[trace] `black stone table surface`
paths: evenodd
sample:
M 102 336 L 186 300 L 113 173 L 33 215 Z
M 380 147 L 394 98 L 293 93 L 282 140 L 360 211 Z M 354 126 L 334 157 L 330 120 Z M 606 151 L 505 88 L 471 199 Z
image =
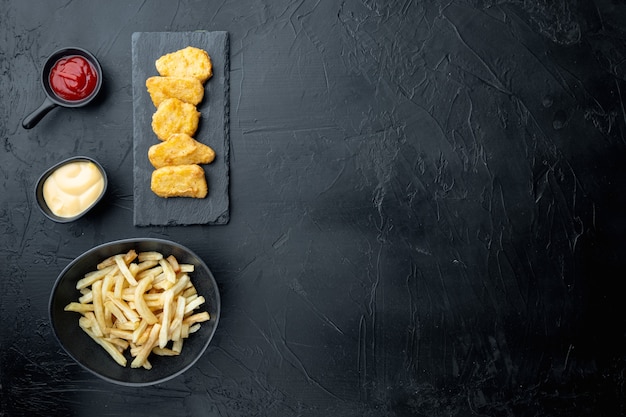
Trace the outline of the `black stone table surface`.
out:
M 626 273 L 626 4 L 616 0 L 482 0 L 120 1 L 0 1 L 0 416 L 625 416 L 626 304 L 622 287 Z M 130 388 L 102 381 L 76 364 L 55 341 L 48 319 L 48 298 L 56 277 L 77 255 L 101 243 L 131 237 L 154 237 L 172 240 L 193 249 L 213 271 L 222 293 L 222 315 L 214 339 L 200 360 L 184 374 L 154 387 Z M 226 31 L 229 38 L 229 216 L 225 224 L 134 225 L 132 37 L 137 32 L 189 32 Z M 74 223 L 56 224 L 41 215 L 34 199 L 34 185 L 42 171 L 73 154 L 96 158 L 108 172 L 109 190 L 95 209 Z M 55 108 L 32 129 L 23 129 L 21 120 L 44 100 L 38 74 L 47 56 L 64 46 L 82 47 L 96 54 L 104 71 L 103 88 L 96 101 L 81 109 Z

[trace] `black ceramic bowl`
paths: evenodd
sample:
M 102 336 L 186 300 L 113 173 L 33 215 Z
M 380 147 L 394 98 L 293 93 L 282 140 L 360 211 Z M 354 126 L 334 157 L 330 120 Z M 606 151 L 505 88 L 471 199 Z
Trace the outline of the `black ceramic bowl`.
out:
M 147 386 L 167 381 L 183 373 L 195 364 L 206 350 L 214 334 L 219 320 L 221 307 L 218 287 L 213 275 L 205 263 L 190 250 L 179 244 L 167 240 L 148 238 L 133 238 L 106 243 L 90 249 L 71 262 L 59 275 L 52 290 L 49 303 L 49 314 L 53 333 L 64 350 L 82 367 L 106 381 L 127 386 Z M 148 357 L 153 369 L 130 368 L 131 357 L 127 355 L 128 363 L 125 368 L 119 365 L 78 326 L 79 313 L 64 311 L 64 307 L 69 303 L 77 300 L 81 293 L 75 288 L 76 282 L 89 272 L 95 269 L 96 265 L 106 258 L 116 254 L 127 252 L 132 249 L 138 252 L 149 251 L 159 251 L 165 256 L 174 255 L 180 263 L 194 264 L 195 270 L 189 275 L 199 295 L 205 296 L 206 302 L 197 311 L 207 311 L 212 319 L 201 324 L 200 330 L 191 334 L 184 342 L 182 352 L 179 356 L 159 356 L 152 354 Z
M 66 223 L 74 221 L 82 217 L 96 205 L 102 198 L 106 192 L 108 184 L 107 174 L 103 167 L 95 160 L 91 158 L 83 156 L 76 156 L 60 162 L 51 167 L 40 176 L 36 184 L 35 191 L 35 199 L 41 211 L 45 216 L 54 221 L 60 223 Z M 48 206 L 43 195 L 43 188 L 46 180 L 54 171 L 63 166 L 73 162 L 90 162 L 94 163 L 102 175 L 104 180 L 104 187 L 98 198 L 86 209 L 79 214 L 71 217 L 61 217 L 54 214 Z

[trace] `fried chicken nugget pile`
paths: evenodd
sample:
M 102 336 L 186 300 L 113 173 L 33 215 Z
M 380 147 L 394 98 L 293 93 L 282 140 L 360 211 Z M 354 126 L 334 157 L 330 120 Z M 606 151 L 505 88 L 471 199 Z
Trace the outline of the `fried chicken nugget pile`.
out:
M 155 170 L 152 174 L 151 183 L 151 190 L 160 197 L 167 198 L 174 197 L 205 198 L 208 193 L 208 187 L 204 171 L 199 164 L 210 164 L 216 157 L 213 149 L 193 138 L 197 130 L 201 115 L 196 106 L 204 99 L 204 84 L 212 75 L 212 63 L 207 51 L 190 46 L 164 55 L 156 60 L 155 65 L 159 75 L 146 79 L 146 87 L 153 103 L 157 109 L 152 118 L 152 129 L 161 143 L 151 146 L 148 152 L 148 157 Z

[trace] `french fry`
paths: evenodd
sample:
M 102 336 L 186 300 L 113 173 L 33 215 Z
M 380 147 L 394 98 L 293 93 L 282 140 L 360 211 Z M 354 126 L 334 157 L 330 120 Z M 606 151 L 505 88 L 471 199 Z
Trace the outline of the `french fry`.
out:
M 183 320 L 186 307 L 186 299 L 181 294 L 177 298 L 175 313 L 170 328 L 170 338 L 172 341 L 176 341 L 180 339 L 181 335 L 182 322 Z
M 101 337 L 96 336 L 90 329 L 84 328 L 82 329 L 97 343 L 104 348 L 107 353 L 121 366 L 125 367 L 127 363 L 127 360 L 121 352 L 110 342 Z
M 199 323 L 210 320 L 210 316 L 208 312 L 202 312 L 190 316 L 186 318 L 185 318 L 183 322 L 188 324 L 191 325 L 195 323 Z
M 205 300 L 203 296 L 198 296 L 186 304 L 184 314 L 186 314 L 190 313 L 201 305 L 205 302 Z
M 166 258 L 167 261 L 171 266 L 174 272 L 176 273 L 180 271 L 180 266 L 175 256 L 171 255 Z
M 178 340 L 173 342 L 172 349 L 175 352 L 179 354 L 182 352 L 183 344 L 184 339 L 182 338 Z
M 180 354 L 180 350 L 179 352 L 172 350 L 174 349 L 162 348 L 161 348 L 157 346 L 152 349 L 152 353 L 153 353 L 160 356 L 176 356 Z
M 145 344 L 149 338 L 151 331 L 153 326 L 148 326 L 144 331 L 139 337 L 137 340 L 136 344 L 139 346 L 141 346 Z
M 114 278 L 111 274 L 107 274 L 103 279 L 102 282 L 101 295 L 101 299 L 104 311 L 104 316 L 105 328 L 109 328 L 113 326 L 112 312 L 110 308 L 105 304 L 107 300 L 106 295 L 114 283 Z
M 142 367 L 152 349 L 158 342 L 159 334 L 161 327 L 160 323 L 156 323 L 152 328 L 148 339 L 144 345 L 141 348 L 135 358 L 131 363 L 131 367 L 134 368 Z
M 110 311 L 109 306 L 104 303 L 103 304 L 104 320 L 105 326 L 103 330 L 108 333 L 108 329 L 112 327 L 113 325 L 113 318 L 111 310 Z
M 90 328 L 92 325 L 91 320 L 88 318 L 84 316 L 81 316 L 79 319 L 79 326 L 82 328 Z
M 92 291 L 88 290 L 90 291 L 86 291 L 78 300 L 79 303 L 82 304 L 86 304 L 91 303 L 93 299 L 93 295 Z
M 115 256 L 121 256 L 119 255 L 114 255 L 104 260 L 97 265 L 97 269 L 99 270 L 116 264 Z M 123 259 L 126 264 L 128 264 L 132 262 L 137 256 L 135 250 L 131 250 L 126 253 L 127 254 L 122 254 Z
M 134 332 L 139 326 L 140 322 L 138 321 L 136 322 L 128 321 L 124 323 L 118 322 L 115 323 L 115 328 L 122 330 L 128 330 Z
M 123 330 L 116 328 L 112 328 L 110 329 L 109 330 L 109 335 L 112 337 L 121 339 L 126 340 L 132 340 L 133 332 L 128 330 Z
M 104 332 L 107 326 L 106 325 L 104 310 L 102 299 L 102 281 L 97 281 L 92 284 L 93 300 L 95 318 L 101 330 Z
M 163 315 L 161 321 L 161 327 L 159 337 L 159 341 L 158 345 L 160 348 L 164 348 L 169 340 L 169 334 L 170 322 L 172 313 L 172 309 L 173 293 L 167 290 L 165 293 L 163 309 Z
M 176 274 L 172 267 L 172 266 L 167 260 L 163 259 L 162 258 L 159 262 L 159 263 L 163 269 L 163 272 L 165 275 L 166 280 L 172 283 L 176 283 Z
M 197 292 L 194 286 L 192 284 L 192 286 L 185 289 L 183 293 L 183 296 L 189 300 L 187 301 L 191 301 L 192 297 L 198 297 Z
M 122 352 L 129 347 L 129 342 L 126 340 L 118 338 L 114 338 L 108 337 L 110 338 L 105 338 L 105 340 L 114 345 Z
M 87 287 L 91 285 L 95 282 L 101 279 L 115 268 L 115 266 L 110 266 L 101 270 L 94 271 L 87 274 L 83 278 L 78 281 L 76 285 L 76 289 L 80 290 Z
M 115 255 L 114 259 L 120 271 L 124 277 L 129 283 L 131 285 L 137 286 L 137 282 L 135 278 L 131 272 L 130 271 L 124 260 L 122 255 Z
M 148 277 L 141 280 L 138 284 L 135 289 L 135 293 L 134 298 L 135 307 L 140 315 L 150 324 L 155 324 L 158 320 L 154 314 L 148 307 L 143 297 L 144 293 L 151 284 L 153 280 Z
M 163 255 L 161 253 L 154 251 L 149 251 L 147 252 L 143 252 L 138 254 L 138 260 L 141 262 L 151 260 L 159 261 L 159 260 L 163 259 Z
M 163 309 L 163 304 L 164 306 L 163 299 L 161 298 L 157 298 L 159 299 L 146 300 L 146 305 L 153 311 Z
M 119 274 L 115 275 L 114 296 L 115 299 L 121 299 L 122 297 L 123 292 L 127 283 L 123 275 Z
M 130 270 L 130 266 L 134 266 L 132 271 L 135 276 L 141 272 L 148 270 L 153 267 L 159 264 L 157 260 L 147 260 L 135 265 L 134 263 L 129 266 Z
M 107 294 L 115 283 L 116 278 L 116 274 L 112 273 L 111 274 L 107 274 L 102 280 L 102 288 L 101 286 L 102 293 L 101 293 L 103 298 L 102 300 L 104 303 Z
M 65 311 L 70 311 L 82 313 L 95 310 L 94 309 L 94 305 L 92 304 L 85 304 L 77 302 L 72 302 L 67 305 L 64 308 Z
M 133 343 L 137 344 L 140 338 L 145 332 L 148 327 L 148 322 L 144 319 L 143 318 L 140 322 L 139 326 L 134 330 L 132 340 Z

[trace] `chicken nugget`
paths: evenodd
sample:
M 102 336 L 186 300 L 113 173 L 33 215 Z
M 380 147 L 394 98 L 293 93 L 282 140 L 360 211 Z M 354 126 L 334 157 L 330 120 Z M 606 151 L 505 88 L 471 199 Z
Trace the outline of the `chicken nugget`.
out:
M 177 197 L 205 198 L 208 193 L 208 187 L 204 170 L 199 165 L 191 164 L 189 165 L 167 166 L 154 170 L 151 179 L 151 190 L 157 195 L 164 198 Z
M 188 46 L 188 47 L 176 51 L 162 56 L 156 60 L 155 65 L 157 70 L 161 76 L 193 77 L 198 79 L 202 84 L 212 76 L 212 63 L 210 57 L 206 51 L 195 47 Z
M 154 76 L 146 79 L 146 86 L 153 103 L 157 108 L 166 98 L 176 98 L 184 102 L 196 105 L 200 103 L 204 96 L 204 86 L 197 78 L 189 77 L 170 77 Z
M 172 135 L 165 141 L 150 147 L 148 151 L 148 157 L 152 165 L 156 168 L 160 168 L 166 166 L 196 164 L 207 164 L 213 162 L 215 156 L 215 152 L 211 147 L 199 142 L 187 134 L 181 133 Z
M 154 132 L 160 140 L 167 140 L 172 134 L 179 133 L 185 133 L 190 136 L 193 136 L 197 130 L 200 118 L 200 113 L 193 104 L 186 103 L 176 98 L 170 98 L 163 101 L 157 109 L 152 118 L 152 128 Z

